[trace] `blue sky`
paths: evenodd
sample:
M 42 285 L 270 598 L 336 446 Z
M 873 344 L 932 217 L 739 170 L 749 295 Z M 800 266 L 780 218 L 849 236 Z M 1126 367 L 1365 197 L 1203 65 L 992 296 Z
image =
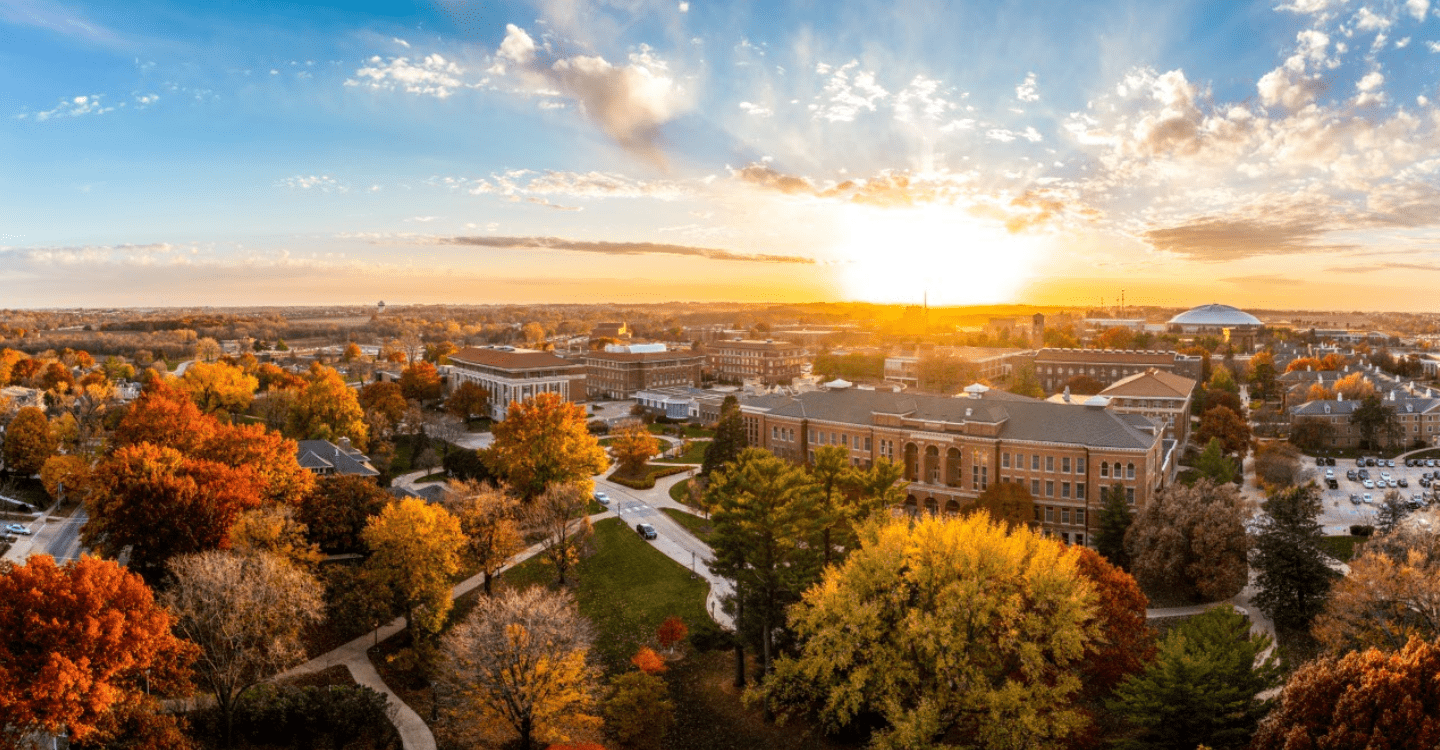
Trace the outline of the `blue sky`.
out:
M 1427 0 L 1164 3 L 555 1 L 536 3 L 106 3 L 0 0 L 0 278 L 7 306 L 452 302 L 862 299 L 905 302 L 1095 304 L 1125 293 L 1132 303 L 1182 305 L 1219 301 L 1251 307 L 1435 310 L 1440 269 L 1440 19 Z

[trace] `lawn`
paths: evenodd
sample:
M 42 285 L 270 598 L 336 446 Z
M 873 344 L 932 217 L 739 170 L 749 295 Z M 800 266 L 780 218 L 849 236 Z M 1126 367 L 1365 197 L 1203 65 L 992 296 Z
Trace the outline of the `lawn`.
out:
M 690 439 L 699 438 L 713 438 L 714 434 L 714 430 L 708 429 L 693 425 L 684 425 L 685 437 Z M 674 436 L 677 425 L 671 424 L 663 424 L 656 423 L 647 425 L 647 429 L 653 434 Z
M 663 512 L 682 526 L 693 535 L 702 540 L 708 542 L 713 529 L 710 521 L 694 514 L 671 508 L 661 508 Z
M 673 501 L 683 504 L 689 504 L 689 484 L 692 478 L 687 478 L 670 487 L 669 494 Z
M 1365 540 L 1365 537 L 1345 535 L 1326 536 L 1321 539 L 1321 547 L 1329 555 L 1342 562 L 1349 562 L 1354 555 L 1356 546 Z
M 439 482 L 447 481 L 447 474 L 444 470 L 423 476 L 415 480 L 414 483 L 418 484 L 422 483 Z
M 677 458 L 669 458 L 655 461 L 656 464 L 702 464 L 704 459 L 706 448 L 710 445 L 709 441 L 697 441 L 691 443 L 689 447 L 684 454 Z
M 595 653 L 606 670 L 613 673 L 627 668 L 629 659 L 641 645 L 655 646 L 654 634 L 661 622 L 673 614 L 689 624 L 709 619 L 704 606 L 708 585 L 703 579 L 693 578 L 688 570 L 661 553 L 616 517 L 595 523 L 594 553 L 581 561 L 573 573 L 577 582 L 572 586 L 581 612 L 593 622 L 597 631 Z M 553 585 L 553 572 L 541 559 L 532 558 L 502 575 L 499 584 L 507 586 Z

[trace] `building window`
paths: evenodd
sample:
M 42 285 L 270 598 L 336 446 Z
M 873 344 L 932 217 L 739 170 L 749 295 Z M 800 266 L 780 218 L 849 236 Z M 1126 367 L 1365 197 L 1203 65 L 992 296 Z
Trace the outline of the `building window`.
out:
M 1135 479 L 1135 468 L 1133 463 L 1129 463 L 1126 467 L 1126 479 Z
M 1083 475 L 1086 473 L 1086 460 L 1083 456 L 1076 459 L 1076 474 Z
M 1076 533 L 1074 537 L 1074 541 L 1075 545 L 1080 546 L 1085 546 L 1085 535 L 1081 533 Z
M 1001 453 L 1001 468 L 1007 469 L 1011 467 L 1011 461 L 1010 454 L 1006 453 Z
M 1060 536 L 1064 544 L 1069 545 L 1070 543 L 1070 534 L 1067 532 L 1061 532 Z
M 1135 504 L 1135 491 L 1133 487 L 1126 487 L 1126 495 L 1127 503 L 1131 505 Z
M 1070 524 L 1071 518 L 1071 512 L 1069 508 L 1061 508 L 1061 517 L 1062 523 L 1066 524 Z
M 1076 498 L 1082 500 L 1086 499 L 1086 489 L 1087 485 L 1083 483 L 1077 483 L 1075 486 L 1075 494 Z
M 1084 508 L 1075 509 L 1075 523 L 1078 525 L 1084 525 L 1086 522 L 1086 511 Z
M 778 426 L 772 426 L 772 440 L 779 440 L 779 430 Z
M 1036 471 L 1040 470 L 1040 457 L 1037 453 L 1031 456 L 1031 470 Z
M 1071 473 L 1071 461 L 1070 457 L 1063 457 L 1061 461 L 1061 473 Z
M 1054 518 L 1053 507 L 1047 506 L 1045 508 L 1045 521 L 1048 523 L 1053 522 Z
M 1071 482 L 1061 482 L 1061 498 L 1069 498 L 1071 495 Z
M 872 450 L 872 438 L 867 435 L 864 439 L 864 450 L 868 452 Z
M 1102 462 L 1100 469 L 1100 476 L 1103 478 L 1108 478 L 1110 475 L 1108 462 Z
M 1040 480 L 1036 479 L 1031 479 L 1031 493 L 1032 497 L 1040 497 Z
M 1033 507 L 1035 519 L 1034 520 L 1038 522 L 1042 520 L 1042 512 L 1040 506 L 1031 506 Z
M 1045 471 L 1050 472 L 1054 472 L 1055 462 L 1053 456 L 1045 456 Z
M 1054 481 L 1045 481 L 1045 497 L 1054 497 L 1055 484 Z
M 1017 469 L 1024 469 L 1024 454 L 1016 453 L 1014 460 L 1014 467 Z

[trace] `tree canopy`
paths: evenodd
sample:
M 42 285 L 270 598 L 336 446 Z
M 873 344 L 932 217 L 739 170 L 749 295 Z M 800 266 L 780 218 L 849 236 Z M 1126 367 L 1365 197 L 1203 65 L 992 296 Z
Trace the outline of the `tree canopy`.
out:
M 38 473 L 57 448 L 57 441 L 51 434 L 50 425 L 43 411 L 34 407 L 25 407 L 20 409 L 7 427 L 4 434 L 3 453 L 6 470 L 16 475 L 27 476 Z
M 734 394 L 729 394 L 723 401 L 714 437 L 706 449 L 700 472 L 701 476 L 709 477 L 715 472 L 736 459 L 748 445 L 738 401 Z
M 400 607 L 408 625 L 430 633 L 439 633 L 453 605 L 451 597 L 452 578 L 459 570 L 461 554 L 465 541 L 458 519 L 442 507 L 429 504 L 417 498 L 406 498 L 387 506 L 367 524 L 362 535 L 372 553 L 365 567 L 374 574 L 374 579 L 389 590 Z
M 368 443 L 369 431 L 355 391 L 348 386 L 338 372 L 317 363 L 311 369 L 305 386 L 299 391 L 291 408 L 287 424 L 287 433 L 297 439 L 319 439 L 336 441 L 347 436 L 357 448 L 364 450 Z
M 1229 598 L 1240 592 L 1248 581 L 1248 543 L 1244 526 L 1245 512 L 1244 502 L 1234 485 L 1218 485 L 1202 479 L 1192 487 L 1173 485 L 1160 492 L 1139 512 L 1126 536 L 1126 548 L 1132 560 L 1131 571 L 1148 590 L 1170 592 L 1184 599 L 1215 601 Z
M 587 429 L 585 409 L 553 393 L 542 393 L 528 400 L 511 404 L 505 420 L 493 426 L 494 441 L 484 454 L 491 468 L 525 498 L 533 498 L 555 484 L 580 483 L 589 488 L 590 477 L 603 471 L 609 464 L 605 452 Z
M 1323 608 L 1332 583 L 1340 575 L 1329 567 L 1321 542 L 1324 528 L 1315 520 L 1323 508 L 1318 488 L 1312 484 L 1290 487 L 1273 495 L 1262 504 L 1265 514 L 1261 520 L 1252 561 L 1258 571 L 1256 603 L 1280 628 L 1308 628 L 1311 621 Z

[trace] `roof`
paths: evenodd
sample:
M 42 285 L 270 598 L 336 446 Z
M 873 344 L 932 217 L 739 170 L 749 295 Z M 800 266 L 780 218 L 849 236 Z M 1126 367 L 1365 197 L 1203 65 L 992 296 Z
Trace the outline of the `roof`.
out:
M 1188 398 L 1197 384 L 1197 380 L 1152 368 L 1144 372 L 1125 377 L 1102 390 L 1099 395 L 1106 396 L 1138 397 L 1147 398 Z
M 708 343 L 708 346 L 717 348 L 724 347 L 732 347 L 756 349 L 796 348 L 802 346 L 789 341 L 773 340 L 721 340 Z
M 922 421 L 958 424 L 968 421 L 1001 425 L 1000 440 L 1042 441 L 1108 448 L 1145 450 L 1153 446 L 1157 437 L 1154 422 L 1140 415 L 1125 415 L 1101 408 L 1069 404 L 1057 404 L 995 390 L 986 391 L 978 397 L 945 397 L 920 394 L 848 389 L 844 390 L 807 392 L 791 396 L 774 396 L 742 399 L 742 406 L 780 416 L 862 425 L 873 424 L 875 414 L 895 414 Z
M 601 351 L 589 352 L 584 355 L 585 361 L 596 360 L 619 362 L 657 362 L 681 360 L 703 360 L 704 356 L 701 352 L 686 351 L 636 352 L 613 352 Z
M 332 467 L 337 475 L 377 476 L 381 473 L 371 465 L 367 456 L 355 449 L 346 450 L 326 440 L 299 440 L 297 444 L 297 460 L 302 467 L 313 471 Z
M 1193 308 L 1177 315 L 1170 320 L 1168 324 L 1177 325 L 1226 327 L 1249 326 L 1259 327 L 1264 324 L 1257 318 L 1234 307 L 1221 304 L 1209 304 Z
M 1292 408 L 1291 413 L 1294 417 L 1317 416 L 1349 416 L 1363 402 L 1351 398 L 1350 400 L 1322 400 L 1310 401 Z M 1393 401 L 1388 398 L 1384 400 L 1385 405 L 1395 408 L 1397 414 L 1418 413 L 1429 413 L 1440 409 L 1440 398 L 1406 398 L 1398 397 Z
M 1085 364 L 1111 363 L 1120 364 L 1172 365 L 1177 361 L 1196 358 L 1171 351 L 1063 348 L 1043 348 L 1036 353 L 1035 362 L 1051 362 Z
M 510 351 L 472 347 L 468 347 L 448 356 L 451 362 L 463 362 L 508 370 L 549 369 L 561 367 L 581 367 L 577 363 L 573 363 L 548 352 L 530 351 Z

